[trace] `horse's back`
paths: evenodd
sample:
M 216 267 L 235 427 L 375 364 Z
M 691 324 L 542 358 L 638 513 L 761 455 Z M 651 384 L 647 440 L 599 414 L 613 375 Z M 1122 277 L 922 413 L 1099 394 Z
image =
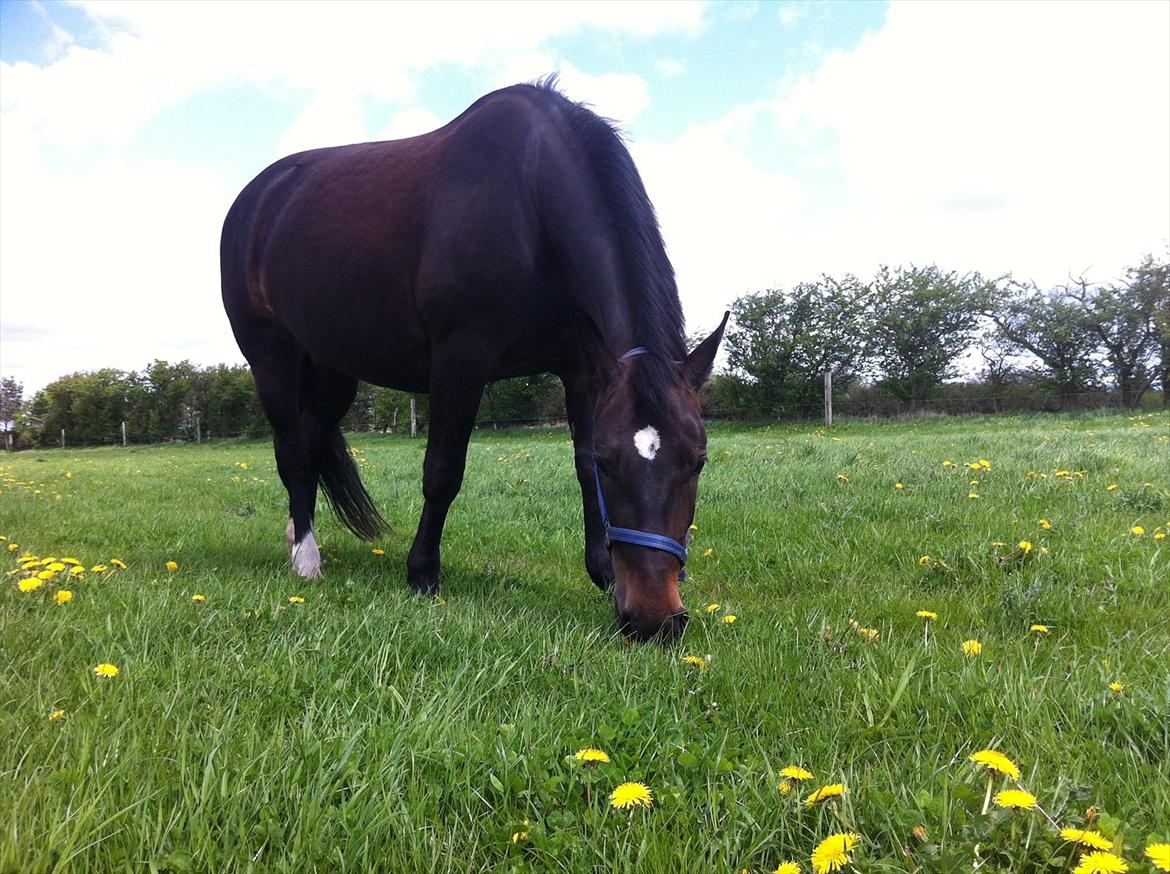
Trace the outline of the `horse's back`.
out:
M 541 160 L 561 143 L 553 104 L 537 89 L 520 86 L 486 95 L 450 123 L 433 132 L 403 140 L 357 144 L 309 151 L 285 157 L 264 170 L 241 193 L 226 218 L 221 246 L 225 306 L 233 324 L 262 322 L 280 327 L 312 353 L 343 372 L 374 382 L 418 389 L 433 343 L 468 331 L 492 333 L 501 349 L 518 343 L 528 321 L 563 322 L 565 301 L 549 291 L 547 253 L 542 252 Z

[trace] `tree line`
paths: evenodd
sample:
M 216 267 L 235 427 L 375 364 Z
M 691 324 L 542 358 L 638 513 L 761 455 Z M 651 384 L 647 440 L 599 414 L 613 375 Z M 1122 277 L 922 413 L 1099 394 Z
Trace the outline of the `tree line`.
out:
M 1170 359 L 1170 259 L 1149 255 L 1114 282 L 1094 283 L 1080 277 L 1050 289 L 1006 278 L 991 279 L 930 266 L 881 267 L 869 282 L 847 274 L 749 294 L 735 300 L 724 344 L 728 364 L 703 390 L 704 409 L 722 417 L 749 419 L 815 415 L 821 410 L 824 372 L 832 371 L 835 394 L 850 411 L 865 413 L 914 410 L 944 399 L 1014 396 L 1064 409 L 1081 406 L 1084 398 L 1110 391 L 1123 406 L 1138 407 L 1146 393 L 1158 387 L 1166 404 Z M 0 429 L 22 446 L 56 445 L 63 429 L 68 445 L 113 444 L 125 438 L 134 443 L 226 437 L 256 437 L 269 434 L 248 367 L 155 361 L 140 371 L 105 369 L 62 376 L 25 400 L 22 386 L 8 376 L 0 380 Z M 478 418 L 482 425 L 519 425 L 564 418 L 564 393 L 557 378 L 547 374 L 492 383 L 485 391 Z M 403 432 L 409 428 L 410 394 L 362 383 L 342 426 L 347 431 Z M 414 399 L 423 428 L 427 417 L 426 395 Z

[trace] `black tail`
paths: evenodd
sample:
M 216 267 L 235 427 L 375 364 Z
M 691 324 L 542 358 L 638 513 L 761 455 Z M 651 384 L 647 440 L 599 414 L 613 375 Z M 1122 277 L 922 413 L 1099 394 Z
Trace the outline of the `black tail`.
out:
M 318 453 L 316 459 L 321 484 L 330 505 L 343 524 L 358 537 L 371 541 L 391 528 L 380 514 L 361 481 L 357 467 L 339 427 L 335 426 Z

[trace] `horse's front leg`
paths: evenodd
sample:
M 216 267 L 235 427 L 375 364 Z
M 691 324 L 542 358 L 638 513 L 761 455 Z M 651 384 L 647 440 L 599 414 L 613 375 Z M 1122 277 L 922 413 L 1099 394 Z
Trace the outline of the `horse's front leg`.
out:
M 432 370 L 430 393 L 430 414 L 423 477 L 424 504 L 417 533 L 407 559 L 408 581 L 412 589 L 418 594 L 437 594 L 439 585 L 440 543 L 448 510 L 460 490 L 465 468 L 467 447 L 485 383 L 475 369 L 444 361 L 437 355 Z
M 613 587 L 614 576 L 611 557 L 604 543 L 604 528 L 597 499 L 597 488 L 593 465 L 593 429 L 597 392 L 587 377 L 561 377 L 565 388 L 566 410 L 572 435 L 576 473 L 582 494 L 585 541 L 585 561 L 587 574 L 602 591 L 608 591 Z

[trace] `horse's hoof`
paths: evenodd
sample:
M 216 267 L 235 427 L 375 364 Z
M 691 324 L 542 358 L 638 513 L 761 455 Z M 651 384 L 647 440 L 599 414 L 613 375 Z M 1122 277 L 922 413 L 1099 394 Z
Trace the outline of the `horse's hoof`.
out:
M 414 594 L 426 597 L 437 597 L 439 594 L 439 584 L 438 580 L 430 580 L 418 581 L 412 580 L 408 583 Z

